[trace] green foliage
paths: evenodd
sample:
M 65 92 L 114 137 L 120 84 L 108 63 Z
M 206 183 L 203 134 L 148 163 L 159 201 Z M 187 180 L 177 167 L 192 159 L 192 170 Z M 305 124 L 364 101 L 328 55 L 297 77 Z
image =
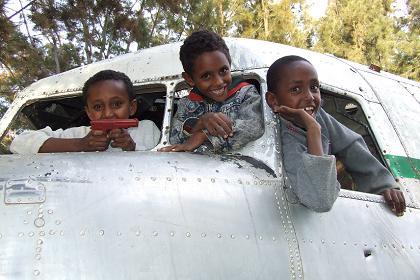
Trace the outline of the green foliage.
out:
M 204 28 L 213 30 L 224 36 L 234 36 L 261 39 L 334 54 L 334 55 L 365 64 L 373 63 L 379 65 L 384 69 L 412 79 L 420 80 L 420 61 L 419 57 L 420 43 L 420 0 L 407 0 L 409 15 L 397 19 L 392 12 L 392 0 L 332 0 L 326 15 L 317 22 L 309 16 L 304 0 L 160 0 L 124 0 L 120 1 L 102 0 L 41 0 L 33 1 L 30 9 L 11 20 L 7 18 L 5 7 L 8 3 L 4 0 L 0 0 L 0 96 L 9 101 L 13 99 L 14 93 L 38 79 L 74 68 L 86 64 L 128 52 L 134 48 L 139 49 L 181 40 L 194 31 Z M 22 28 L 17 27 L 16 18 L 21 20 Z

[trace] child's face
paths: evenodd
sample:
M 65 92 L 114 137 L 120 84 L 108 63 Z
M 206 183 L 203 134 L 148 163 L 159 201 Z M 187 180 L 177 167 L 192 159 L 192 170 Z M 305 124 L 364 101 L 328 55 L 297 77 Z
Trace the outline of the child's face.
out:
M 88 90 L 87 102 L 87 106 L 85 106 L 85 110 L 90 120 L 109 119 L 124 119 L 128 118 L 136 112 L 137 106 L 136 100 L 134 99 L 130 101 L 124 82 L 115 80 L 103 80 L 105 81 L 100 81 L 90 86 Z
M 315 68 L 310 64 L 305 61 L 295 61 L 284 67 L 283 70 L 278 73 L 278 78 L 280 81 L 277 85 L 276 92 L 267 94 L 267 101 L 272 109 L 275 106 L 286 106 L 295 109 L 303 109 L 310 115 L 315 118 L 315 116 L 320 106 L 321 100 L 318 77 Z
M 222 102 L 227 98 L 228 87 L 232 81 L 229 62 L 224 53 L 220 51 L 213 51 L 211 52 L 206 52 L 197 57 L 194 62 L 193 73 L 190 75 L 184 72 L 183 76 L 187 83 L 198 88 L 203 95 L 215 101 Z

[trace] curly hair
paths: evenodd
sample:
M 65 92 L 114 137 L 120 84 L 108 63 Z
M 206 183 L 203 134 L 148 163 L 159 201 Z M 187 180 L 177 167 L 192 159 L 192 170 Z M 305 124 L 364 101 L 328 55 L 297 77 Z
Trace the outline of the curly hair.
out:
M 102 70 L 91 77 L 86 81 L 83 87 L 82 91 L 82 95 L 84 103 L 85 104 L 87 104 L 87 100 L 89 87 L 90 87 L 98 82 L 106 80 L 111 80 L 122 81 L 125 85 L 129 99 L 130 101 L 134 99 L 135 97 L 133 85 L 129 77 L 125 74 L 124 73 L 112 70 Z
M 225 54 L 226 57 L 230 65 L 231 61 L 229 50 L 224 40 L 216 33 L 211 31 L 205 30 L 201 30 L 192 33 L 189 37 L 187 37 L 180 49 L 180 59 L 183 66 L 185 72 L 191 75 L 193 71 L 194 62 L 198 56 L 205 52 L 220 51 Z
M 275 92 L 275 91 L 280 80 L 280 73 L 285 69 L 283 68 L 291 63 L 298 61 L 304 61 L 312 65 L 308 60 L 302 57 L 294 55 L 288 55 L 290 56 L 285 56 L 278 59 L 270 66 L 267 72 L 267 90 L 270 92 Z

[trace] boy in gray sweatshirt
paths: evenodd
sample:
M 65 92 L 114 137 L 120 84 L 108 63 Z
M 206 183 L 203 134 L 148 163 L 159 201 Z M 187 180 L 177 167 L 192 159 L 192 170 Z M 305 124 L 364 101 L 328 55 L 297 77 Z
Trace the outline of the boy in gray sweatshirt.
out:
M 278 114 L 282 145 L 283 159 L 286 175 L 294 193 L 302 204 L 317 212 L 325 212 L 330 210 L 339 193 L 340 185 L 337 179 L 335 155 L 341 160 L 351 175 L 359 191 L 382 194 L 393 212 L 399 216 L 403 215 L 405 208 L 405 202 L 403 194 L 399 189 L 390 173 L 369 151 L 362 137 L 340 123 L 322 109 L 320 108 L 321 98 L 317 73 L 315 69 L 310 62 L 300 56 L 287 56 L 279 59 L 272 64 L 267 73 L 267 79 L 268 91 L 265 99 L 274 112 Z

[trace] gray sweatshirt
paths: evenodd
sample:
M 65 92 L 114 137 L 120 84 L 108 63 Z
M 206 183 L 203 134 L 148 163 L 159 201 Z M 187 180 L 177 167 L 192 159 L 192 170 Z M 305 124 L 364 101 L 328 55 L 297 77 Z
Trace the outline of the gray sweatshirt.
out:
M 387 188 L 398 188 L 392 175 L 370 152 L 362 137 L 340 123 L 322 109 L 317 113 L 316 119 L 321 126 L 321 137 L 324 155 L 319 157 L 307 153 L 306 131 L 296 126 L 290 122 L 280 117 L 280 124 L 283 159 L 288 184 L 290 184 L 293 192 L 301 203 L 313 210 L 319 212 L 325 212 L 330 210 L 339 193 L 340 185 L 337 179 L 335 160 L 335 155 L 341 160 L 352 177 L 356 185 L 358 191 L 373 193 L 380 193 Z

